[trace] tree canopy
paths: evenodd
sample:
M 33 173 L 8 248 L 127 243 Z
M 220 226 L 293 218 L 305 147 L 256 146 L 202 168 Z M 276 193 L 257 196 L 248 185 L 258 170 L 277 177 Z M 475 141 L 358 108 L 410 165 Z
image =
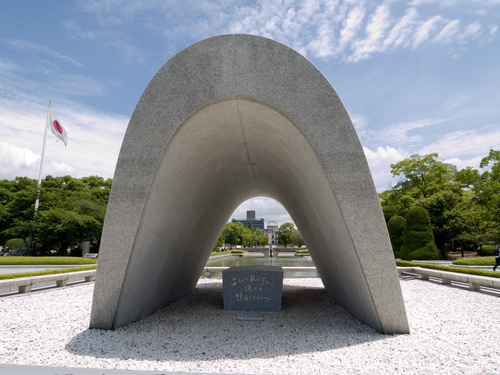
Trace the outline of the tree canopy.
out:
M 279 231 L 278 244 L 281 246 L 286 247 L 290 245 L 295 245 L 296 243 L 296 239 L 294 234 L 296 230 L 293 223 L 289 222 L 286 222 L 279 227 Z
M 53 177 L 49 175 L 41 183 L 38 212 L 34 222 L 34 208 L 37 191 L 37 181 L 24 177 L 18 177 L 12 181 L 6 180 L 0 180 L 0 244 L 12 238 L 27 238 L 33 229 L 35 235 L 34 242 L 37 248 L 42 251 L 57 250 L 64 254 L 68 247 L 76 246 L 85 239 L 95 244 L 100 240 L 105 213 L 111 186 L 111 179 L 105 180 L 101 177 L 93 176 L 77 179 L 70 176 L 58 177 Z
M 469 167 L 452 174 L 452 169 L 437 160 L 439 154 L 435 153 L 423 156 L 416 154 L 395 164 L 391 164 L 391 171 L 394 177 L 399 177 L 399 181 L 390 189 L 379 194 L 385 218 L 387 222 L 394 216 L 399 215 L 406 218 L 411 207 L 419 206 L 424 208 L 428 211 L 436 245 L 440 252 L 442 257 L 446 257 L 447 250 L 453 248 L 454 244 L 461 241 L 471 242 L 475 244 L 498 242 L 500 238 L 500 151 L 490 150 L 489 155 L 482 159 L 479 170 Z

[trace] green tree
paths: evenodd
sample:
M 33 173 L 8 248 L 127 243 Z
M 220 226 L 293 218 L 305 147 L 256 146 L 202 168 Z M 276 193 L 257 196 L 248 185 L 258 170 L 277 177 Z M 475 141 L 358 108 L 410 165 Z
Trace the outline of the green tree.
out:
M 381 201 L 382 207 L 394 207 L 398 215 L 405 216 L 409 209 L 414 205 L 416 200 L 428 197 L 446 187 L 452 180 L 453 174 L 450 173 L 453 168 L 444 166 L 441 162 L 437 160 L 438 154 L 435 153 L 423 156 L 415 154 L 410 157 L 399 162 L 391 165 L 391 172 L 394 177 L 400 177 L 400 180 L 394 185 L 392 189 L 380 193 L 379 197 Z
M 280 246 L 286 247 L 286 246 L 295 244 L 295 239 L 294 235 L 295 229 L 293 223 L 287 222 L 286 222 L 279 227 L 279 238 L 278 242 Z
M 240 222 L 230 222 L 232 223 L 227 223 L 224 228 L 222 233 L 223 233 L 225 239 L 225 243 L 227 243 L 233 246 L 240 245 L 241 243 L 243 230 L 244 228 L 243 224 Z
M 252 245 L 253 233 L 251 229 L 247 227 L 244 227 L 241 234 L 241 245 L 247 247 Z
M 2 204 L 4 213 L 0 221 L 0 244 L 4 243 L 11 238 L 27 238 L 33 226 L 34 209 L 34 205 L 36 197 L 37 187 L 37 181 L 26 177 L 17 177 L 13 180 L 4 180 L 0 181 L 0 200 Z
M 480 167 L 483 171 L 481 172 L 470 167 L 463 169 L 455 174 L 456 183 L 465 191 L 465 198 L 460 211 L 462 215 L 463 231 L 459 237 L 464 240 L 476 242 L 480 246 L 485 243 L 492 242 L 498 242 L 500 239 L 500 151 L 490 150 L 489 155 L 481 160 Z
M 294 234 L 293 232 L 294 238 L 294 244 L 298 246 L 302 246 L 306 244 L 305 243 L 299 231 L 298 230 L 294 230 Z
M 34 228 L 36 234 L 35 243 L 38 248 L 46 251 L 57 248 L 64 254 L 69 246 L 75 246 L 87 239 L 93 243 L 98 243 L 101 235 L 104 218 L 111 185 L 111 179 L 105 180 L 97 176 L 93 176 L 76 179 L 70 176 L 58 177 L 53 177 L 49 175 L 42 181 L 39 198 L 40 202 L 36 222 L 33 222 L 34 214 L 34 206 L 37 189 L 37 181 L 18 176 L 14 181 L 0 180 L 0 202 L 7 212 L 0 222 L 0 234 L 2 243 L 5 239 L 17 237 L 26 238 Z
M 403 243 L 403 234 L 406 223 L 406 219 L 401 216 L 392 216 L 387 225 L 393 251 L 396 258 L 400 258 L 400 250 Z
M 425 260 L 440 259 L 439 253 L 435 245 L 434 240 L 433 233 L 428 213 L 426 209 L 422 207 L 414 206 L 409 211 L 406 220 L 405 228 L 403 234 L 403 245 L 401 246 L 400 253 L 401 258 L 407 260 Z
M 219 237 L 212 251 L 213 252 L 218 252 L 220 247 L 224 246 L 225 242 L 225 240 L 223 232 L 222 232 Z
M 263 235 L 261 230 L 260 228 L 256 228 L 252 236 L 252 242 L 253 244 L 257 244 L 260 246 L 267 246 L 268 242 L 268 237 Z
M 444 259 L 446 252 L 455 240 L 473 242 L 479 245 L 500 241 L 500 151 L 490 150 L 489 155 L 481 160 L 480 170 L 469 167 L 455 173 L 450 173 L 451 168 L 445 166 L 437 160 L 437 154 L 430 154 L 425 156 L 415 155 L 398 163 L 391 165 L 393 176 L 400 176 L 400 180 L 392 189 L 382 192 L 379 196 L 386 220 L 392 213 L 391 207 L 396 207 L 399 215 L 407 216 L 408 210 L 413 206 L 420 206 L 426 208 L 429 213 L 436 245 Z
M 395 185 L 404 193 L 416 199 L 423 197 L 427 197 L 435 193 L 448 184 L 452 178 L 451 172 L 452 168 L 446 166 L 441 162 L 437 160 L 438 153 L 433 153 L 423 156 L 415 154 L 409 158 L 395 164 L 391 164 L 391 173 L 395 176 L 401 176 L 403 179 Z

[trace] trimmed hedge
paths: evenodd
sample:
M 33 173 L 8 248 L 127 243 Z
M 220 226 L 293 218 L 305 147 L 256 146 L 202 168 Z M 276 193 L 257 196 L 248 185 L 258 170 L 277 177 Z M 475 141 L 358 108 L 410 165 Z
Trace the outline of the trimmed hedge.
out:
M 482 257 L 466 258 L 458 259 L 452 262 L 454 264 L 459 265 L 463 265 L 494 266 L 495 264 L 495 257 L 493 256 L 490 256 L 486 257 Z
M 395 257 L 396 258 L 400 258 L 400 250 L 403 243 L 403 234 L 406 223 L 406 219 L 401 216 L 392 216 L 387 224 L 391 243 Z
M 239 254 L 246 253 L 249 251 L 237 249 L 234 249 L 229 251 L 232 253 L 236 253 Z
M 386 223 L 388 223 L 392 217 L 396 216 L 398 213 L 398 211 L 396 207 L 392 206 L 383 206 L 382 209 Z
M 424 207 L 414 206 L 408 212 L 405 228 L 403 234 L 403 244 L 400 250 L 400 257 L 405 260 L 412 260 L 416 259 L 421 260 L 436 260 L 441 259 L 439 252 L 435 245 L 433 232 L 428 212 Z
M 482 248 L 482 255 L 485 256 L 493 256 L 494 254 L 494 250 L 498 248 L 497 247 L 496 245 L 483 245 Z M 478 255 L 481 254 L 481 249 L 479 246 L 476 250 Z
M 404 267 L 416 267 L 439 270 L 458 273 L 475 275 L 482 276 L 500 278 L 500 272 L 496 272 L 487 270 L 483 270 L 472 268 L 465 268 L 446 266 L 416 262 L 402 261 L 397 260 L 396 262 L 397 266 Z
M 95 266 L 80 267 L 60 269 L 48 270 L 32 272 L 22 273 L 0 274 L 0 280 L 12 279 L 26 277 L 38 276 L 54 274 L 67 273 L 74 272 L 91 270 L 92 269 L 96 269 L 97 265 L 93 265 Z

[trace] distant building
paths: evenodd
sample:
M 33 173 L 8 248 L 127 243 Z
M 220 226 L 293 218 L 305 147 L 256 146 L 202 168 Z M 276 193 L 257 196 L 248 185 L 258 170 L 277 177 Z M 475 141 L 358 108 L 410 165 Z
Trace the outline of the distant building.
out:
M 247 218 L 245 219 L 232 219 L 232 222 L 240 222 L 246 227 L 248 226 L 248 222 L 252 222 L 253 231 L 257 228 L 261 229 L 261 231 L 264 231 L 264 219 L 262 218 L 255 218 L 255 211 L 247 211 Z
M 278 225 L 275 221 L 271 221 L 267 223 L 267 227 L 263 230 L 263 234 L 267 236 L 268 238 L 268 243 L 270 246 L 279 244 L 278 243 L 278 235 L 279 231 L 278 229 Z
M 452 173 L 457 173 L 457 166 L 450 163 L 442 163 L 443 165 L 447 167 L 451 167 L 453 168 L 451 172 Z

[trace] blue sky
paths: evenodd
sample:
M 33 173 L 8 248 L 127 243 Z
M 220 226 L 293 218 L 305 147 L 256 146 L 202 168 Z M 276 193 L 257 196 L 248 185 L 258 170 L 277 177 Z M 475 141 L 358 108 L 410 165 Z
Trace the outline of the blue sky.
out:
M 441 161 L 456 164 L 459 169 L 469 166 L 478 167 L 480 160 L 492 149 L 500 150 L 500 0 L 423 0 L 363 1 L 359 0 L 249 1 L 50 1 L 0 1 L 0 179 L 13 179 L 16 175 L 37 178 L 48 102 L 68 132 L 69 142 L 67 148 L 52 135 L 48 134 L 43 174 L 112 177 L 124 133 L 137 101 L 151 78 L 168 59 L 192 43 L 211 36 L 229 33 L 256 34 L 277 40 L 299 51 L 319 68 L 339 94 L 356 127 L 378 191 L 388 189 L 395 182 L 390 175 L 390 165 L 414 154 L 437 152 Z M 244 218 L 246 209 L 255 209 L 258 217 L 282 223 L 290 218 L 279 204 L 266 198 L 256 198 L 242 204 L 233 215 Z

